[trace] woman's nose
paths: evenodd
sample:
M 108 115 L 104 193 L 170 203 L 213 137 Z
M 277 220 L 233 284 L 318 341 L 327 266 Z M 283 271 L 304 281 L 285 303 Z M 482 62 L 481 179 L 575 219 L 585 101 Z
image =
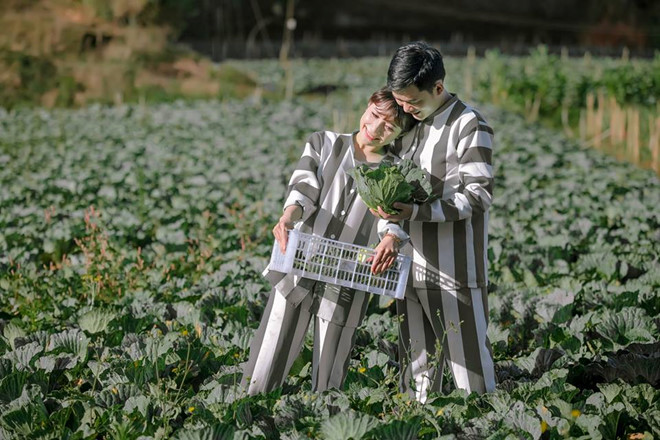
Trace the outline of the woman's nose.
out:
M 379 119 L 375 121 L 373 127 L 373 131 L 378 134 L 380 134 L 384 129 L 385 125 L 385 121 Z

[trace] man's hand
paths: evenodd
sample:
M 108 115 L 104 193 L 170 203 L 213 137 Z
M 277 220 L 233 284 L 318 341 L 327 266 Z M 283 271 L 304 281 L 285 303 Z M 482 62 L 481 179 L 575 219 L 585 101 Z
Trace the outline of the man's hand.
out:
M 398 254 L 398 246 L 399 240 L 394 236 L 389 234 L 384 236 L 380 243 L 375 249 L 375 255 L 366 261 L 372 263 L 371 270 L 373 274 L 379 274 L 383 272 L 393 265 Z
M 413 209 L 413 205 L 399 202 L 395 202 L 392 207 L 400 212 L 397 214 L 389 214 L 382 210 L 382 207 L 378 206 L 378 210 L 370 209 L 371 213 L 376 216 L 383 219 L 397 222 L 403 220 L 408 220 L 412 215 Z

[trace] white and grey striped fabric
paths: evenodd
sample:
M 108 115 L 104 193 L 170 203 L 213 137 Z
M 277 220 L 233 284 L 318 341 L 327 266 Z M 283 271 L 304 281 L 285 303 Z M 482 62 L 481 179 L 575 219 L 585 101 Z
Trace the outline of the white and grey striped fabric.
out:
M 407 291 L 405 301 L 397 301 L 397 314 L 401 316 L 399 331 L 399 346 L 401 370 L 401 390 L 421 402 L 426 402 L 429 391 L 442 391 L 443 368 L 446 364 L 451 371 L 455 387 L 472 392 L 482 393 L 495 390 L 494 362 L 487 335 L 488 316 L 487 295 L 487 287 L 470 289 L 450 290 L 441 289 L 437 290 L 417 289 Z
M 342 388 L 346 376 L 356 335 L 357 327 L 365 315 L 369 297 L 363 292 L 354 292 L 346 288 L 319 283 L 314 287 L 324 291 L 306 297 L 296 306 L 292 305 L 277 289 L 273 289 L 260 324 L 251 343 L 249 358 L 243 369 L 242 385 L 251 395 L 263 392 L 268 392 L 282 386 L 295 360 L 301 351 L 308 328 L 314 314 L 313 309 L 325 309 L 327 317 L 328 308 L 334 309 L 330 316 L 334 314 L 336 319 L 325 319 L 317 312 L 314 321 L 314 338 L 312 360 L 312 390 L 320 392 L 330 388 Z M 333 303 L 333 296 L 341 299 Z
M 495 390 L 494 364 L 487 334 L 488 311 L 487 302 L 487 262 L 488 210 L 492 201 L 493 178 L 492 161 L 493 131 L 479 113 L 462 102 L 454 95 L 435 112 L 395 144 L 394 153 L 404 158 L 411 159 L 430 174 L 434 199 L 414 207 L 411 219 L 403 224 L 403 229 L 410 234 L 410 245 L 401 252 L 410 252 L 414 260 L 405 299 L 397 303 L 397 311 L 402 317 L 400 328 L 400 356 L 402 367 L 401 388 L 419 401 L 425 401 L 429 391 L 441 390 L 442 366 L 447 363 L 458 388 L 481 393 Z

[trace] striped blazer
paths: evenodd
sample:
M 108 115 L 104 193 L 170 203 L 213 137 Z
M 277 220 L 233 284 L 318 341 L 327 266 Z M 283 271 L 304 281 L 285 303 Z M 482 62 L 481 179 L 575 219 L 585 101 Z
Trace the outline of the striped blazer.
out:
M 315 132 L 308 138 L 301 157 L 290 179 L 284 208 L 297 203 L 303 208 L 303 217 L 294 227 L 300 231 L 340 241 L 365 246 L 379 243 L 378 223 L 358 194 L 353 179 L 347 172 L 356 166 L 354 154 L 353 134 L 341 134 L 329 131 Z M 315 281 L 266 269 L 263 274 L 292 304 L 298 304 L 305 298 Z M 387 228 L 398 235 L 404 234 L 397 224 L 392 227 L 383 227 L 382 234 Z M 398 159 L 385 149 L 385 157 L 394 161 Z
M 441 288 L 450 289 L 483 287 L 487 285 L 488 210 L 492 203 L 493 183 L 492 153 L 493 145 L 493 130 L 478 112 L 453 96 L 435 112 L 394 144 L 393 152 L 402 158 L 411 159 L 430 174 L 433 188 L 433 197 L 430 202 L 414 205 L 411 219 L 403 223 L 403 229 L 409 234 L 412 247 L 413 267 L 411 273 L 412 287 L 435 289 Z

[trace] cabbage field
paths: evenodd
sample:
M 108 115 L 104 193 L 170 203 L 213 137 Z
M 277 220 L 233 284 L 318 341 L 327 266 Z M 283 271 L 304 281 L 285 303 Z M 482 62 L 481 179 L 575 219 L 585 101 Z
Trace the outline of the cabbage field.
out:
M 268 394 L 248 397 L 239 386 L 240 370 L 269 293 L 261 274 L 274 241 L 270 231 L 279 216 L 286 183 L 309 133 L 325 128 L 353 129 L 369 94 L 384 82 L 387 59 L 298 62 L 292 80 L 295 97 L 290 101 L 269 101 L 257 95 L 242 101 L 204 101 L 63 110 L 0 110 L 0 438 L 59 439 L 436 439 L 647 439 L 660 438 L 660 181 L 654 173 L 623 164 L 512 113 L 484 104 L 479 105 L 495 132 L 495 200 L 492 208 L 489 257 L 491 280 L 489 333 L 496 361 L 497 391 L 481 397 L 449 387 L 422 405 L 399 393 L 394 305 L 384 297 L 374 297 L 359 335 L 344 391 L 310 392 L 311 335 L 284 388 Z M 237 64 L 252 71 L 266 91 L 279 86 L 286 75 L 273 62 Z M 452 60 L 448 63 L 449 89 L 462 91 L 451 82 Z

